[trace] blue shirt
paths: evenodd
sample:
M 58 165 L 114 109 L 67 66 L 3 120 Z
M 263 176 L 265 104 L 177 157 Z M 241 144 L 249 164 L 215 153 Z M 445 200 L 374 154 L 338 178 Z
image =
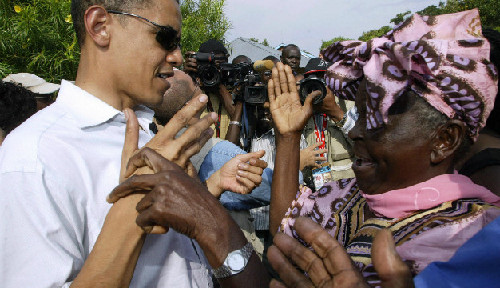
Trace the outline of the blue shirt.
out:
M 219 201 L 229 210 L 247 210 L 262 206 L 269 205 L 270 201 L 272 177 L 273 170 L 266 168 L 262 175 L 262 183 L 250 193 L 245 195 L 227 191 L 222 194 Z M 227 162 L 239 154 L 246 154 L 246 152 L 234 144 L 228 141 L 221 141 L 212 148 L 206 156 L 199 170 L 199 176 L 202 181 L 206 181 L 212 174 L 218 170 Z
M 419 274 L 414 279 L 414 283 L 417 288 L 423 288 L 427 287 L 438 288 L 463 287 L 500 287 L 500 275 L 498 266 L 500 262 L 500 216 L 486 226 L 457 250 L 454 256 L 447 262 L 434 262 L 429 265 Z

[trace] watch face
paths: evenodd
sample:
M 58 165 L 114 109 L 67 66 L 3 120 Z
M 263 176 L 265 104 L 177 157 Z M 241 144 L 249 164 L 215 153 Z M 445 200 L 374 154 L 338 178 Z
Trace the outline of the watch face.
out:
M 227 266 L 234 272 L 240 272 L 246 265 L 247 260 L 238 250 L 238 253 L 231 253 L 227 259 Z

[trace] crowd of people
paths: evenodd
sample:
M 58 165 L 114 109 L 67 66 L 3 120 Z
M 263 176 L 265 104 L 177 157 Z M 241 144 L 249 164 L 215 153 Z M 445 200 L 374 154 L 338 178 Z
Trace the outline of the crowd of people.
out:
M 304 67 L 300 67 L 301 49 L 293 43 L 282 48 L 280 60 L 272 55 L 255 60 L 241 54 L 232 59 L 222 41 L 211 39 L 183 55 L 180 50 L 181 20 L 178 0 L 72 1 L 71 14 L 81 54 L 76 80 L 54 84 L 28 73 L 11 74 L 0 83 L 0 283 L 6 287 L 496 287 L 500 281 L 496 268 L 500 247 L 496 238 L 500 235 L 500 132 L 497 73 L 500 60 L 500 32 L 480 27 L 478 9 L 431 17 L 415 14 L 383 36 L 367 41 L 338 41 L 323 50 Z

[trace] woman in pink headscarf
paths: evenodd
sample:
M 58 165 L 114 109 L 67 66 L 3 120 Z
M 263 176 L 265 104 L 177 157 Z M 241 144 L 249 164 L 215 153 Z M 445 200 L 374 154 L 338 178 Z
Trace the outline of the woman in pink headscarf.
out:
M 488 223 L 500 215 L 500 198 L 454 170 L 455 163 L 474 141 L 492 109 L 498 81 L 495 67 L 489 61 L 489 44 L 482 35 L 478 12 L 472 10 L 454 14 L 431 17 L 413 16 L 384 37 L 373 39 L 366 43 L 354 41 L 336 43 L 322 51 L 325 59 L 334 63 L 328 70 L 326 77 L 327 83 L 337 96 L 355 100 L 359 117 L 349 135 L 354 143 L 355 160 L 353 166 L 356 178 L 329 183 L 314 193 L 306 187 L 301 187 L 297 194 L 298 181 L 295 175 L 298 168 L 298 141 L 302 127 L 312 112 L 310 97 L 301 107 L 289 66 L 278 65 L 269 84 L 269 95 L 272 115 L 277 129 L 277 151 L 271 202 L 271 230 L 278 229 L 300 240 L 293 227 L 296 218 L 302 216 L 310 217 L 319 224 L 343 246 L 371 285 L 377 286 L 380 282 L 371 262 L 371 244 L 377 232 L 384 228 L 390 229 L 394 237 L 397 251 L 416 275 L 431 262 L 448 260 L 460 246 Z

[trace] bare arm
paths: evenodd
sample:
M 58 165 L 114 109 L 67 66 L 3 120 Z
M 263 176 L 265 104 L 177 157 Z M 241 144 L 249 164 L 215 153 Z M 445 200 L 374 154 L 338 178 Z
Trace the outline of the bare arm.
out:
M 298 175 L 300 160 L 300 136 L 305 124 L 312 114 L 312 98 L 320 92 L 308 96 L 303 106 L 301 105 L 297 91 L 295 78 L 289 66 L 285 66 L 281 63 L 277 63 L 277 66 L 273 68 L 272 77 L 268 84 L 268 92 L 270 104 L 270 108 L 276 130 L 276 154 L 275 167 L 273 175 L 272 189 L 270 209 L 270 230 L 272 235 L 275 234 L 286 211 L 295 197 L 298 187 Z
M 130 193 L 147 193 L 137 205 L 137 210 L 140 214 L 137 218 L 137 224 L 147 229 L 153 226 L 161 226 L 167 229 L 171 228 L 197 241 L 204 252 L 210 265 L 215 268 L 221 266 L 224 260 L 231 251 L 240 249 L 248 242 L 238 226 L 232 219 L 220 203 L 199 181 L 195 181 L 176 165 L 163 158 L 153 150 L 143 149 L 133 157 L 135 163 L 145 165 L 152 163 L 161 162 L 157 167 L 161 167 L 159 173 L 148 175 L 135 175 L 130 178 L 114 189 L 109 199 L 114 200 L 123 197 L 128 198 Z M 253 253 L 245 269 L 239 274 L 219 280 L 223 287 L 267 287 L 269 280 L 268 275 L 258 257 Z

